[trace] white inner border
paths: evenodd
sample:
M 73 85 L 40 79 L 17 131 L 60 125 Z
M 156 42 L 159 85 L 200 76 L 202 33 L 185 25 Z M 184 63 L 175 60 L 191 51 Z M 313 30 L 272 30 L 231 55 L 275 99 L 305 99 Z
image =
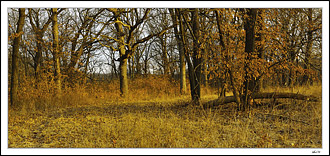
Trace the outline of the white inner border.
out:
M 1 154 L 7 155 L 11 154 L 24 155 L 38 155 L 57 154 L 61 155 L 68 154 L 93 155 L 97 154 L 104 155 L 110 155 L 114 154 L 118 155 L 127 154 L 135 155 L 164 154 L 173 155 L 171 154 L 182 155 L 202 155 L 206 154 L 219 155 L 257 155 L 261 154 L 266 155 L 270 154 L 305 155 L 311 155 L 313 150 L 319 150 L 321 155 L 329 155 L 329 43 L 329 1 L 264 1 L 1 1 L 1 86 Z M 322 19 L 322 38 L 323 42 L 322 57 L 323 78 L 322 81 L 322 113 L 323 117 L 322 120 L 323 124 L 322 129 L 322 141 L 323 147 L 319 149 L 311 148 L 296 149 L 292 148 L 285 149 L 281 148 L 261 149 L 223 148 L 212 148 L 208 149 L 202 148 L 175 148 L 171 149 L 161 148 L 146 148 L 136 149 L 132 148 L 112 149 L 107 148 L 95 149 L 88 148 L 79 149 L 57 148 L 35 149 L 31 148 L 25 149 L 8 149 L 8 74 L 8 57 L 7 46 L 8 42 L 7 29 L 8 21 L 7 8 L 24 8 L 40 8 L 44 7 L 49 8 L 55 7 L 60 8 L 98 8 L 102 7 L 119 8 L 200 8 L 286 8 L 323 8 Z

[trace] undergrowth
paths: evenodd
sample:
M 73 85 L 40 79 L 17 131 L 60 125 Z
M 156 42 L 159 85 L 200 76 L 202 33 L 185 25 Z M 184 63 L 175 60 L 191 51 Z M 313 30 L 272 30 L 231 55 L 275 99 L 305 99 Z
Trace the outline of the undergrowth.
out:
M 120 98 L 119 82 L 115 80 L 107 83 L 103 82 L 85 85 L 77 85 L 73 87 L 65 87 L 62 94 L 55 97 L 51 90 L 51 84 L 40 84 L 39 89 L 27 82 L 22 84 L 20 92 L 20 102 L 22 107 L 18 110 L 9 109 L 8 116 L 8 148 L 40 147 L 109 148 L 220 148 L 318 148 L 322 148 L 322 103 L 287 99 L 278 100 L 279 105 L 271 105 L 272 100 L 259 100 L 260 103 L 269 103 L 269 105 L 256 106 L 247 114 L 236 113 L 236 106 L 232 103 L 212 108 L 203 109 L 198 106 L 185 106 L 190 100 L 189 94 L 180 95 L 178 81 L 153 76 L 146 78 L 138 78 L 129 82 L 130 90 L 127 98 Z M 266 88 L 265 91 L 294 92 L 321 97 L 321 85 L 307 87 L 283 88 Z M 202 102 L 217 99 L 216 91 L 209 88 L 203 88 L 202 92 L 208 89 L 208 94 L 203 94 Z

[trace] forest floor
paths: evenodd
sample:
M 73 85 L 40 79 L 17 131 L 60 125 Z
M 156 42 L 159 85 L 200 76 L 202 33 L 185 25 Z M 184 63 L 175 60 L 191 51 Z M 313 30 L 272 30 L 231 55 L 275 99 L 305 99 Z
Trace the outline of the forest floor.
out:
M 93 99 L 81 105 L 73 105 L 63 108 L 38 110 L 30 109 L 23 111 L 8 111 L 8 148 L 42 147 L 53 148 L 53 147 L 72 148 L 161 148 L 303 148 L 322 148 L 322 102 L 309 102 L 300 100 L 278 99 L 279 105 L 255 105 L 249 113 L 236 113 L 236 104 L 232 103 L 202 110 L 200 106 L 182 106 L 189 102 L 189 95 L 173 98 L 169 98 L 134 101 L 135 100 L 121 101 L 114 101 L 109 98 Z M 292 89 L 280 88 L 270 88 L 265 91 L 298 92 L 304 94 L 318 96 L 321 100 L 322 92 L 321 86 L 311 86 Z M 202 102 L 206 102 L 217 98 L 216 94 L 211 93 L 203 95 Z M 258 103 L 272 103 L 267 99 L 256 101 Z

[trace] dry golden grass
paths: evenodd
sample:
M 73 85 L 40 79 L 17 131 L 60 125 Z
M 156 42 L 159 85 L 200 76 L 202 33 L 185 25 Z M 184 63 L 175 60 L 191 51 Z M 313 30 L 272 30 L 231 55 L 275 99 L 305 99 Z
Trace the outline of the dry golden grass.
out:
M 322 103 L 288 99 L 280 100 L 281 104 L 274 106 L 255 106 L 251 112 L 237 115 L 235 104 L 229 104 L 210 109 L 202 109 L 198 106 L 183 107 L 190 99 L 189 95 L 179 95 L 178 84 L 158 77 L 144 79 L 138 79 L 131 83 L 132 88 L 128 99 L 120 99 L 116 81 L 106 85 L 102 84 L 68 89 L 61 97 L 43 96 L 35 99 L 33 94 L 22 98 L 23 109 L 14 111 L 9 109 L 8 124 L 8 148 L 37 147 L 55 147 L 118 148 L 207 148 L 265 148 L 269 147 L 282 148 L 289 147 L 322 148 Z M 294 91 L 321 97 L 321 85 L 308 87 L 295 87 Z M 210 89 L 209 93 L 202 96 L 202 103 L 217 98 L 216 93 Z M 267 91 L 291 91 L 284 88 L 268 88 Z M 272 103 L 270 100 L 263 100 L 258 102 Z

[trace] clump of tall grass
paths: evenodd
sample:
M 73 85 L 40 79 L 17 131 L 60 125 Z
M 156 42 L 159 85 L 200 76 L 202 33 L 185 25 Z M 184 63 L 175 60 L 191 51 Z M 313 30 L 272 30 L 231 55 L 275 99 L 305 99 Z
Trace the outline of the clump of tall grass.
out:
M 137 102 L 135 101 L 153 101 L 170 99 L 181 96 L 179 88 L 179 82 L 168 77 L 156 76 L 149 76 L 145 77 L 140 77 L 129 80 L 129 93 L 125 98 L 121 97 L 118 78 L 109 82 L 104 81 L 102 82 L 93 82 L 70 84 L 63 82 L 62 93 L 55 93 L 55 85 L 54 81 L 45 79 L 37 83 L 36 83 L 34 78 L 30 77 L 25 78 L 20 84 L 19 99 L 20 104 L 24 110 L 44 110 L 54 108 L 58 109 L 61 108 L 82 106 L 89 105 L 96 105 L 106 103 Z

